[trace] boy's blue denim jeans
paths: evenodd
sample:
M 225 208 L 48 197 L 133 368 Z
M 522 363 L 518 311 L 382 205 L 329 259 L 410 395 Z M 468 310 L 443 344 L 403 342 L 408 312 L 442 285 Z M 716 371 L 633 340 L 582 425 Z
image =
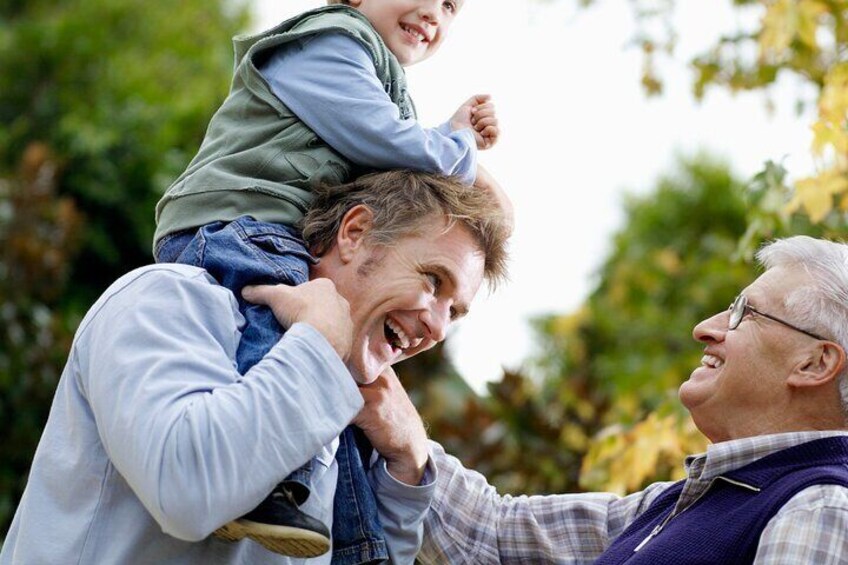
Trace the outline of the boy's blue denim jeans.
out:
M 314 262 L 298 233 L 288 226 L 257 221 L 250 217 L 243 217 L 229 223 L 219 222 L 204 227 L 167 236 L 158 243 L 155 252 L 157 262 L 176 262 L 202 267 L 221 284 L 233 292 L 246 322 L 237 352 L 238 371 L 243 374 L 264 356 L 284 333 L 269 307 L 247 303 L 241 296 L 241 290 L 245 285 L 262 284 L 300 284 L 308 280 L 310 264 Z M 349 565 L 384 562 L 388 559 L 383 529 L 378 519 L 376 502 L 366 476 L 364 464 L 369 464 L 371 447 L 358 428 L 350 426 L 342 432 L 336 458 L 339 473 L 334 501 L 332 534 L 333 540 L 332 564 Z M 308 487 L 311 462 L 285 479 Z

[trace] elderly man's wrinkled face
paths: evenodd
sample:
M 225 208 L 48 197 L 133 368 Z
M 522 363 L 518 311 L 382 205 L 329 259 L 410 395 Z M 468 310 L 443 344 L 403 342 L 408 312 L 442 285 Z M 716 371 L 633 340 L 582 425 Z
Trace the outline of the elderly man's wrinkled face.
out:
M 345 266 L 331 275 L 339 291 L 349 301 L 354 329 L 354 337 L 348 365 L 355 379 L 362 384 L 371 382 L 390 365 L 428 349 L 445 339 L 449 324 L 465 315 L 482 282 L 484 270 L 484 255 L 466 228 L 458 223 L 446 231 L 446 222 L 442 216 L 434 216 L 422 235 L 405 237 L 387 247 L 367 242 L 349 249 Z
M 693 331 L 694 338 L 705 345 L 701 365 L 693 371 L 689 379 L 679 389 L 680 400 L 689 410 L 698 428 L 714 442 L 754 435 L 778 428 L 777 422 L 782 416 L 781 407 L 786 401 L 786 378 L 798 362 L 798 353 L 803 341 L 814 339 L 766 317 L 748 313 L 735 330 L 728 331 L 729 312 L 724 311 L 698 324 Z M 800 271 L 776 268 L 768 271 L 743 291 L 751 307 L 791 323 L 796 322 L 783 306 L 783 298 L 792 290 L 809 283 L 808 275 Z

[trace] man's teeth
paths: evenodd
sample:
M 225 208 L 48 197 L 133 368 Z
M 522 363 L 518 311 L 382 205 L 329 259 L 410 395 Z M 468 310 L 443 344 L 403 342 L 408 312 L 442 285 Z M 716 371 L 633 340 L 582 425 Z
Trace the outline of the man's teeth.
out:
M 720 368 L 724 362 L 719 358 L 715 356 L 711 355 L 704 355 L 701 360 L 701 364 L 714 368 Z
M 410 341 L 408 337 L 404 332 L 402 328 L 391 319 L 387 319 L 386 324 L 397 337 L 398 339 L 394 340 L 401 349 L 407 349 L 410 345 Z

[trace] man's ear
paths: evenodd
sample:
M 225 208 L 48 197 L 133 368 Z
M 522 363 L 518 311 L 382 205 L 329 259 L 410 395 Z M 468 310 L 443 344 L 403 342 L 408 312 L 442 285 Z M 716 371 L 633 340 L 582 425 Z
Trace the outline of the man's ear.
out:
M 845 366 L 846 360 L 846 354 L 843 348 L 833 342 L 822 340 L 808 350 L 808 356 L 796 368 L 790 375 L 787 381 L 790 386 L 802 387 L 809 386 L 817 386 L 835 380 Z
M 366 206 L 361 204 L 355 206 L 346 212 L 342 219 L 337 235 L 337 246 L 340 259 L 345 263 L 351 261 L 356 252 L 363 247 L 365 241 L 373 225 L 373 212 Z

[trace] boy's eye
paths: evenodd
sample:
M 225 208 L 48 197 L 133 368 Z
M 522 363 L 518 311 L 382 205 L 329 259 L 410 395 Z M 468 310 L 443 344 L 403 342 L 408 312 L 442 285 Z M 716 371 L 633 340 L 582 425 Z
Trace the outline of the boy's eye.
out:
M 443 4 L 443 5 L 446 9 L 452 13 L 456 12 L 457 8 L 457 3 L 453 0 L 446 0 Z

